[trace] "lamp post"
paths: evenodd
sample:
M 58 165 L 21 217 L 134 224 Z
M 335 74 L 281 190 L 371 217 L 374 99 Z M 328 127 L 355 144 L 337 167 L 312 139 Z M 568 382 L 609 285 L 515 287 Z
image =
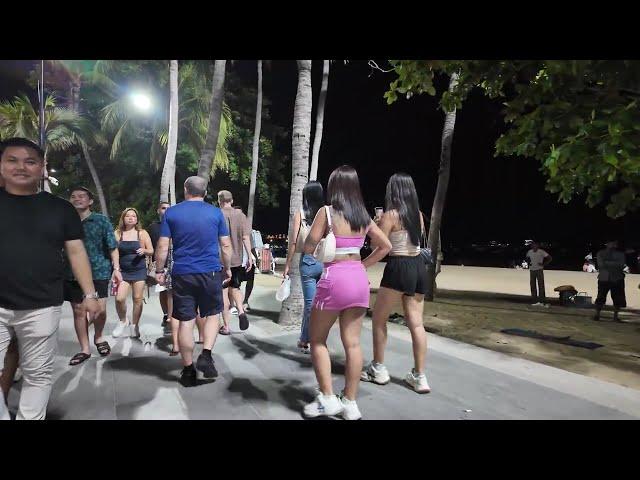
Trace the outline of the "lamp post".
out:
M 39 147 L 46 153 L 45 117 L 44 81 L 44 60 L 40 60 L 40 78 L 38 84 L 39 112 Z M 43 179 L 41 189 L 51 193 L 51 190 L 48 179 L 47 166 L 47 160 L 45 154 L 43 174 Z

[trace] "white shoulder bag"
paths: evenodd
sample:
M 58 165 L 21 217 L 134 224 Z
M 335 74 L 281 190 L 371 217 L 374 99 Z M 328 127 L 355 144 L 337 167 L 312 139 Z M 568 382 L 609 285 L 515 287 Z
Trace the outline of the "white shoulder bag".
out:
M 320 262 L 325 263 L 329 263 L 334 260 L 336 252 L 336 240 L 333 231 L 330 210 L 329 206 L 325 206 L 329 232 L 318 244 L 314 253 L 314 257 Z

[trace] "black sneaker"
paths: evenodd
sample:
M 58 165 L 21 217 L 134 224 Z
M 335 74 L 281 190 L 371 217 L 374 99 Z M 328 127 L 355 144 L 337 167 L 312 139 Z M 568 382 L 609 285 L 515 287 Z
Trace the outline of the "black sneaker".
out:
M 204 378 L 215 378 L 219 375 L 215 367 L 212 357 L 208 355 L 200 354 L 197 360 L 196 365 L 197 370 L 202 371 Z
M 180 383 L 185 387 L 189 387 L 196 386 L 197 382 L 197 373 L 192 364 L 188 367 L 184 367 L 181 374 Z
M 245 330 L 248 329 L 249 325 L 249 322 L 246 313 L 243 313 L 239 315 L 239 325 L 241 330 Z

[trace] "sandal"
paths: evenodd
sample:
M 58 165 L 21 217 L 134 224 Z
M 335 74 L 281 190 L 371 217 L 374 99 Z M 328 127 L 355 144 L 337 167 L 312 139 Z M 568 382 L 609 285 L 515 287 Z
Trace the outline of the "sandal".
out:
M 172 349 L 169 353 L 169 356 L 176 356 L 180 354 L 180 352 Z
M 220 328 L 218 333 L 222 335 L 230 335 L 230 330 L 224 326 L 220 327 Z
M 73 356 L 69 362 L 69 365 L 74 366 L 78 365 L 82 363 L 92 356 L 91 355 L 83 352 L 79 352 Z
M 109 343 L 105 341 L 97 343 L 95 343 L 95 345 L 100 355 L 104 357 L 107 356 L 111 353 L 111 349 Z

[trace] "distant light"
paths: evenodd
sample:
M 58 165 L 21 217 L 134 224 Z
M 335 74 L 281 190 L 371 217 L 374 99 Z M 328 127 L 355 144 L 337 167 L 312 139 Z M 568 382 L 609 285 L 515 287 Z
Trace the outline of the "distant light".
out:
M 149 96 L 143 93 L 138 92 L 131 94 L 131 100 L 134 106 L 138 109 L 142 111 L 147 111 L 151 109 L 152 104 L 151 100 Z
M 54 173 L 56 173 L 56 170 L 54 169 L 50 169 L 49 172 Z

